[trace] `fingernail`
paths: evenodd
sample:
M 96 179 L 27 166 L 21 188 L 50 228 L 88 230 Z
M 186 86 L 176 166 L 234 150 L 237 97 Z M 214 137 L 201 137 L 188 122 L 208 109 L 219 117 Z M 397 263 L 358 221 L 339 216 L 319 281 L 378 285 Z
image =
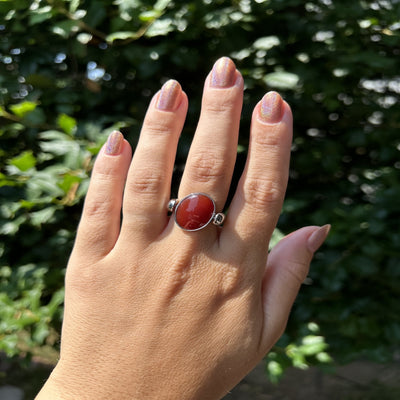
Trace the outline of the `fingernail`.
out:
M 108 137 L 105 149 L 105 153 L 108 155 L 118 155 L 121 151 L 124 137 L 123 136 L 121 132 L 117 131 L 113 131 Z
M 236 66 L 230 58 L 226 57 L 223 57 L 216 61 L 213 67 L 211 75 L 211 79 L 210 83 L 211 87 L 220 88 L 227 88 L 232 86 L 235 84 L 236 72 Z
M 331 227 L 332 226 L 328 224 L 321 227 L 312 233 L 308 239 L 307 243 L 309 250 L 313 253 L 314 253 L 319 249 L 326 239 L 329 233 Z
M 272 124 L 280 122 L 282 118 L 282 109 L 283 101 L 281 96 L 276 92 L 271 91 L 267 93 L 263 98 L 261 103 L 260 112 L 259 114 L 262 121 L 268 123 Z
M 180 97 L 182 90 L 180 85 L 177 81 L 173 80 L 168 80 L 162 87 L 156 106 L 160 110 L 167 111 L 171 111 L 175 110 L 178 106 L 180 102 L 181 98 Z

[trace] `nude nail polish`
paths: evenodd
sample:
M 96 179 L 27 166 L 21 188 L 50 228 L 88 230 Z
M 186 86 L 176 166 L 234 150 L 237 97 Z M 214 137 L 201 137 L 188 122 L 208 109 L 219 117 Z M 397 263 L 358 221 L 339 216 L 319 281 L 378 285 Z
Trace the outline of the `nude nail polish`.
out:
M 109 136 L 106 143 L 105 152 L 108 155 L 116 155 L 120 154 L 121 151 L 124 138 L 121 132 L 117 131 L 113 131 Z
M 259 115 L 261 120 L 266 123 L 274 124 L 280 122 L 282 118 L 283 101 L 281 96 L 276 92 L 272 91 L 267 93 L 263 98 L 261 102 L 260 110 Z
M 312 233 L 308 239 L 307 243 L 309 250 L 313 253 L 314 253 L 319 249 L 326 239 L 329 233 L 331 227 L 332 226 L 328 224 L 321 227 Z
M 158 100 L 156 105 L 157 109 L 164 111 L 173 111 L 177 108 L 180 103 L 182 90 L 180 85 L 177 81 L 173 80 L 168 80 L 162 87 Z
M 232 86 L 235 84 L 236 76 L 236 66 L 230 58 L 226 57 L 223 57 L 216 61 L 213 67 L 211 75 L 210 86 L 217 88 L 227 88 Z

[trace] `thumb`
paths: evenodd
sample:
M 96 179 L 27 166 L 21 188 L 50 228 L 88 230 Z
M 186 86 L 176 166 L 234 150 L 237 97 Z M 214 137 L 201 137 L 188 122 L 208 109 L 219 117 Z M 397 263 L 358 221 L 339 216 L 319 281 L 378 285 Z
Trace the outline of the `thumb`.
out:
M 264 350 L 268 351 L 279 338 L 282 334 L 285 328 L 290 311 L 300 288 L 308 273 L 311 260 L 314 254 L 323 243 L 328 235 L 330 229 L 330 225 L 326 225 L 321 227 L 315 226 L 310 226 L 302 228 L 284 237 L 272 250 L 268 258 L 267 267 L 264 274 L 263 281 L 262 297 L 264 316 L 264 325 L 262 342 Z

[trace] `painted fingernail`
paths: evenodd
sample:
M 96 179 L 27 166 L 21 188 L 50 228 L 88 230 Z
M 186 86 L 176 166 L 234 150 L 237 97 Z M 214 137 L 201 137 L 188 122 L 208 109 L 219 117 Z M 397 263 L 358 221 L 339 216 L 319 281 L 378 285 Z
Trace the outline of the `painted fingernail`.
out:
M 211 75 L 211 79 L 210 83 L 211 87 L 220 88 L 227 88 L 232 86 L 235 84 L 236 76 L 236 66 L 230 58 L 227 57 L 223 57 L 216 61 L 213 67 Z
M 123 141 L 124 138 L 121 132 L 117 131 L 113 131 L 109 136 L 106 143 L 105 152 L 108 155 L 117 155 L 121 153 Z
M 307 243 L 309 250 L 313 253 L 314 253 L 319 249 L 326 239 L 329 233 L 331 227 L 332 226 L 328 224 L 321 227 L 312 233 L 308 239 Z
M 173 80 L 168 80 L 162 87 L 156 106 L 159 110 L 168 111 L 174 111 L 178 106 L 180 102 L 181 98 L 181 94 L 182 90 L 180 85 L 177 81 Z
M 267 93 L 263 98 L 261 103 L 260 112 L 260 117 L 262 121 L 268 123 L 272 124 L 280 122 L 282 118 L 283 101 L 281 96 L 276 92 L 272 91 Z

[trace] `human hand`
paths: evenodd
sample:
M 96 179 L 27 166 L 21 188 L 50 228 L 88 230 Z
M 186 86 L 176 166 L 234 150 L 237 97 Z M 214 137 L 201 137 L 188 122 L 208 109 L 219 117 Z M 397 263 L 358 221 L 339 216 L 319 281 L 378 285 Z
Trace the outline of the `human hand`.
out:
M 65 306 L 60 360 L 37 399 L 136 399 L 219 399 L 245 376 L 267 353 L 283 332 L 291 308 L 300 286 L 307 274 L 312 255 L 327 237 L 329 227 L 305 227 L 284 238 L 268 256 L 268 244 L 280 212 L 287 183 L 292 133 L 292 117 L 290 108 L 276 92 L 268 93 L 256 106 L 253 113 L 247 162 L 223 227 L 210 226 L 195 232 L 187 232 L 179 228 L 166 211 L 177 144 L 187 111 L 188 99 L 177 82 L 169 80 L 152 100 L 145 118 L 139 142 L 132 160 L 130 146 L 120 133 L 114 132 L 99 154 L 95 164 L 74 248 L 67 268 Z M 179 190 L 179 199 L 193 192 L 207 193 L 215 200 L 217 212 L 222 210 L 226 200 L 235 162 L 243 91 L 243 79 L 231 60 L 223 58 L 217 61 L 205 83 L 201 114 Z M 120 222 L 121 206 L 123 218 Z

